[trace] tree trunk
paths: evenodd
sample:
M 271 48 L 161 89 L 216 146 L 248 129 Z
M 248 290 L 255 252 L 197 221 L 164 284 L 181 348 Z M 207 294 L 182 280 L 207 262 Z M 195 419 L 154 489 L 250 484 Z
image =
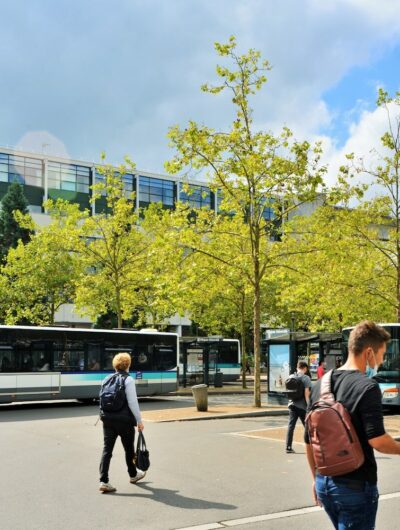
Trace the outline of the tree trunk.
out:
M 256 249 L 254 261 L 254 299 L 253 303 L 254 337 L 254 407 L 261 407 L 261 390 L 260 386 L 261 366 L 260 357 L 261 359 L 260 344 L 261 307 L 260 290 L 260 285 L 259 254 L 258 250 L 259 246 L 259 238 L 256 238 L 255 243 L 255 249 Z
M 254 290 L 254 312 L 253 310 L 254 320 L 254 407 L 261 407 L 261 389 L 260 384 L 261 368 L 261 364 L 260 360 L 261 356 L 260 347 L 260 315 L 261 311 L 260 296 L 260 287 L 257 283 Z
M 55 316 L 55 306 L 54 301 L 51 302 L 50 313 L 50 324 L 52 325 L 54 324 Z
M 122 328 L 123 322 L 122 318 L 121 301 L 121 295 L 119 287 L 117 287 L 116 290 L 116 304 L 117 322 L 117 326 L 118 328 Z
M 242 362 L 241 366 L 242 374 L 242 388 L 245 389 L 247 388 L 246 379 L 246 369 L 247 355 L 245 343 L 245 332 L 246 334 L 245 325 L 245 295 L 246 294 L 242 293 L 241 306 L 241 340 Z

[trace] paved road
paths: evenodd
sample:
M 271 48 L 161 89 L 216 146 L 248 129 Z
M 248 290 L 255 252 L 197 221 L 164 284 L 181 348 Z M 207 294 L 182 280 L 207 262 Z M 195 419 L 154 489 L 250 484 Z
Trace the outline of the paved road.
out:
M 119 489 L 115 495 L 101 495 L 97 490 L 97 470 L 101 447 L 101 425 L 94 426 L 97 409 L 72 403 L 3 407 L 0 411 L 0 432 L 2 480 L 0 491 L 1 530 L 132 529 L 173 530 L 198 526 L 201 530 L 232 527 L 251 529 L 306 529 L 329 530 L 330 526 L 322 512 L 312 510 L 309 487 L 310 483 L 304 451 L 299 443 L 297 455 L 285 455 L 282 439 L 250 437 L 252 432 L 267 428 L 275 432 L 286 424 L 286 417 L 269 417 L 215 420 L 201 422 L 147 423 L 145 433 L 151 453 L 152 466 L 146 478 L 135 486 L 128 484 L 121 446 L 116 446 L 109 479 Z M 377 529 L 394 530 L 399 527 L 400 515 L 399 489 L 400 458 L 379 454 L 381 502 Z M 142 410 L 149 410 L 171 405 L 168 400 L 142 400 Z M 173 405 L 188 404 L 182 399 L 177 399 Z M 254 516 L 265 517 L 262 521 L 253 520 Z

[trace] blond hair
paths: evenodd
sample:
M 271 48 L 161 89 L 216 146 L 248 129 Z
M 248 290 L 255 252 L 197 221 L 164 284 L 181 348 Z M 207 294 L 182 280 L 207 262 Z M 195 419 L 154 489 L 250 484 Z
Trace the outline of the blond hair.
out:
M 118 354 L 114 356 L 112 363 L 115 370 L 119 370 L 124 371 L 128 370 L 131 364 L 131 357 L 127 352 L 123 352 Z

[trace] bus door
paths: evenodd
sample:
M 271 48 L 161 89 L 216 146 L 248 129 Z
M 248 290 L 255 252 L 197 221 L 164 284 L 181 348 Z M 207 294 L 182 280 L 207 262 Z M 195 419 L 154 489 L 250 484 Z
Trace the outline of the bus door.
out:
M 17 383 L 16 374 L 14 373 L 15 369 L 14 353 L 11 347 L 7 345 L 0 345 L 0 397 L 12 394 L 15 394 Z
M 177 357 L 176 346 L 170 345 L 165 343 L 155 345 L 153 351 L 153 366 L 156 371 L 158 371 L 161 378 L 161 391 L 166 392 L 175 391 L 177 388 Z

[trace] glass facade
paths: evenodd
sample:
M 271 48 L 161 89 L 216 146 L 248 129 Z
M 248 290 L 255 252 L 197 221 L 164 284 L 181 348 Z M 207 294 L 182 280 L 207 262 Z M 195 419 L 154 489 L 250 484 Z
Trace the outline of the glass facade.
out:
M 20 156 L 0 153 L 0 182 L 17 182 L 23 185 L 28 185 L 38 187 L 43 187 L 43 165 L 41 160 Z
M 172 208 L 174 204 L 174 191 L 175 185 L 173 181 L 164 180 L 150 177 L 140 176 L 139 179 L 139 193 L 140 207 L 146 207 L 149 203 L 161 202 L 166 208 Z
M 189 185 L 187 191 L 185 191 L 182 189 L 180 190 L 179 199 L 183 202 L 189 203 L 193 208 L 211 208 L 211 192 L 209 188 L 204 186 L 196 185 Z
M 90 176 L 91 172 L 90 167 L 70 164 L 66 164 L 50 161 L 48 164 L 48 188 L 68 191 L 72 191 L 89 194 Z
M 52 160 L 45 155 L 34 158 L 26 155 L 0 152 L 0 201 L 6 192 L 11 182 L 18 182 L 24 186 L 24 191 L 29 203 L 29 211 L 43 212 L 42 204 L 45 197 L 55 200 L 59 198 L 77 203 L 83 208 L 91 209 L 90 199 L 92 194 L 91 185 L 96 182 L 104 181 L 104 176 L 97 171 L 93 171 L 93 165 L 89 163 L 71 163 Z M 219 211 L 226 215 L 234 215 L 234 211 L 228 212 L 220 211 L 223 197 L 222 189 L 213 193 L 207 185 L 190 183 L 179 184 L 173 180 L 130 173 L 120 176 L 116 168 L 115 175 L 122 177 L 126 197 L 130 198 L 133 193 L 137 193 L 135 203 L 141 208 L 145 208 L 152 203 L 161 203 L 164 208 L 173 208 L 177 199 L 189 205 L 194 209 L 205 208 Z M 265 199 L 262 215 L 266 222 L 275 223 L 279 228 L 280 222 L 273 207 L 272 199 Z M 105 190 L 96 202 L 94 212 L 106 211 Z M 45 191 L 45 168 L 47 168 L 47 191 Z
M 136 179 L 135 175 L 129 173 L 125 173 L 122 177 L 123 186 L 124 188 L 126 198 L 131 198 L 131 194 L 136 191 Z M 105 176 L 97 171 L 96 170 L 95 177 L 95 183 L 105 183 Z M 105 196 L 106 194 L 105 190 L 102 190 L 101 196 Z M 115 176 L 120 176 L 119 172 L 115 172 Z

